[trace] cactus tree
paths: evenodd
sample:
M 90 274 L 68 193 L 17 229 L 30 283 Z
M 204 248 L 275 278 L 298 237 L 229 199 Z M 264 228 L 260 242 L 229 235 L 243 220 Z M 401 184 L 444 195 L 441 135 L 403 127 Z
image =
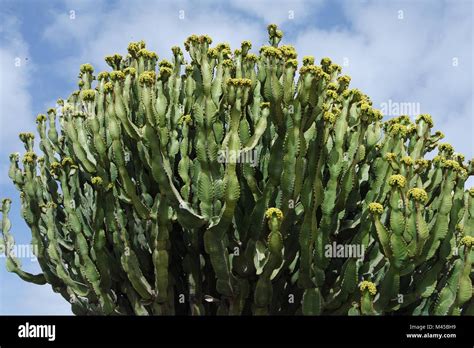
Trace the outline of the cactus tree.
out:
M 19 260 L 9 253 L 6 267 L 27 282 L 49 285 L 71 303 L 74 314 L 198 315 L 295 314 L 375 315 L 386 314 L 473 315 L 472 271 L 474 236 L 474 189 L 464 190 L 466 178 L 474 173 L 474 166 L 448 144 L 439 144 L 442 132 L 432 132 L 432 117 L 423 113 L 414 120 L 405 115 L 386 120 L 362 91 L 349 88 L 350 79 L 327 57 L 316 66 L 312 56 L 303 57 L 300 68 L 294 47 L 280 44 L 282 33 L 275 24 L 268 26 L 269 45 L 261 47 L 258 55 L 252 53 L 249 40 L 233 51 L 226 42 L 212 46 L 211 37 L 192 35 L 184 42 L 191 61 L 187 64 L 180 47 L 172 47 L 173 61 L 161 60 L 140 41 L 129 44 L 126 57 L 116 54 L 105 58 L 113 71 L 96 74 L 90 63 L 80 66 L 79 89 L 36 120 L 41 158 L 34 151 L 34 134 L 19 134 L 27 153 L 11 155 L 10 177 L 20 193 L 23 217 L 30 229 L 41 274 L 31 274 L 22 270 Z M 2 242 L 8 251 L 14 244 L 9 219 L 10 199 L 2 200 Z M 360 246 L 361 255 L 336 257 L 326 251 L 329 246 Z M 424 157 L 434 149 L 439 153 L 431 161 Z

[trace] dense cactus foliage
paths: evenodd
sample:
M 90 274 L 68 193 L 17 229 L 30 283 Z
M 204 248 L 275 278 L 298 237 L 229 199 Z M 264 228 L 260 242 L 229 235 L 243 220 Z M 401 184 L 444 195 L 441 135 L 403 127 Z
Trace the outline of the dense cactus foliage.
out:
M 473 314 L 472 272 L 474 233 L 474 189 L 464 190 L 466 178 L 474 173 L 473 162 L 468 163 L 447 144 L 439 144 L 442 132 L 432 133 L 432 117 L 422 114 L 413 121 L 406 115 L 383 121 L 381 112 L 373 108 L 369 96 L 349 87 L 350 77 L 340 74 L 341 68 L 326 57 L 316 66 L 312 56 L 303 57 L 299 70 L 295 48 L 279 44 L 283 33 L 274 25 L 268 26 L 269 46 L 260 47 L 259 55 L 250 53 L 251 43 L 246 41 L 232 53 L 227 43 L 212 47 L 209 36 L 189 36 L 184 45 L 192 61 L 188 66 L 180 47 L 172 47 L 173 61 L 159 60 L 156 54 L 146 49 L 144 42 L 130 43 L 126 58 L 117 54 L 105 58 L 113 71 L 95 74 L 90 64 L 80 66 L 80 89 L 36 120 L 42 157 L 34 154 L 34 134 L 20 134 L 26 149 L 21 166 L 18 153 L 11 156 L 10 177 L 20 192 L 23 217 L 30 228 L 42 274 L 34 275 L 22 270 L 18 259 L 9 254 L 6 267 L 26 281 L 49 285 L 71 303 L 75 314 L 199 315 L 294 314 L 376 315 L 381 314 Z M 2 236 L 7 249 L 13 246 L 8 216 L 10 200 L 3 200 Z M 360 246 L 361 257 L 328 255 L 328 246 Z M 439 151 L 431 161 L 425 158 L 429 152 Z

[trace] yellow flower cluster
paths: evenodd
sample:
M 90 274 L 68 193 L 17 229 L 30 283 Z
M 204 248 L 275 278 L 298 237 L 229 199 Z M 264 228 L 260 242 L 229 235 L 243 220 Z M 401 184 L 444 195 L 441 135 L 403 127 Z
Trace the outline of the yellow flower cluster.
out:
M 432 118 L 429 114 L 420 114 L 416 119 L 416 121 L 417 123 L 421 121 L 422 120 L 427 124 L 429 128 L 431 128 L 433 127 L 433 123 Z
M 122 61 L 122 56 L 119 54 L 115 53 L 115 54 L 107 56 L 105 58 L 106 63 L 111 66 L 116 66 L 120 65 L 121 59 Z M 135 55 L 132 56 L 135 57 Z
M 252 45 L 250 41 L 248 40 L 244 40 L 241 44 L 242 48 L 244 48 L 244 47 L 248 49 L 251 49 Z
M 135 75 L 136 71 L 137 70 L 133 67 L 128 67 L 124 69 L 123 72 L 126 75 Z
M 439 138 L 439 139 L 443 139 L 445 137 L 444 133 L 440 131 L 436 131 L 435 134 L 435 136 Z
M 139 77 L 139 83 L 143 85 L 151 86 L 155 83 L 156 77 L 156 75 L 154 71 L 144 71 Z
M 230 78 L 227 80 L 227 84 L 237 87 L 251 87 L 252 83 L 253 82 L 249 79 L 243 78 Z
M 413 188 L 408 191 L 408 198 L 412 198 L 416 201 L 423 203 L 424 203 L 428 200 L 428 196 L 425 190 L 421 188 Z
M 145 48 L 146 45 L 144 41 L 141 41 L 137 42 L 133 42 L 128 45 L 128 50 L 129 54 L 133 57 L 137 57 L 138 52 L 142 49 Z M 106 59 L 107 61 L 107 58 Z
M 377 292 L 377 290 L 375 284 L 369 281 L 363 281 L 359 284 L 359 288 L 361 292 L 362 292 L 367 289 L 371 295 L 375 295 Z
M 453 146 L 451 144 L 447 143 L 441 143 L 443 144 L 439 144 L 438 147 L 439 151 L 445 152 L 448 156 L 449 155 L 453 154 L 454 150 Z
M 374 202 L 373 202 L 368 205 L 368 207 L 369 211 L 373 214 L 380 215 L 383 213 L 383 207 L 380 203 Z
M 314 65 L 315 60 L 314 56 L 304 56 L 303 59 L 303 65 Z
M 222 64 L 223 64 L 224 67 L 233 68 L 233 61 L 230 59 L 225 59 Z
M 390 186 L 397 186 L 401 188 L 405 187 L 406 183 L 406 179 L 403 175 L 397 174 L 390 176 L 389 180 L 388 182 Z
M 173 68 L 173 64 L 167 60 L 165 59 L 164 59 L 159 62 L 159 67 L 162 68 L 164 67 Z
M 170 76 L 172 73 L 173 72 L 171 68 L 169 67 L 163 66 L 165 67 L 161 67 L 159 73 L 159 77 L 161 78 Z
M 405 156 L 401 158 L 401 162 L 408 166 L 411 166 L 412 165 L 414 161 L 413 160 L 410 156 Z
M 430 161 L 425 159 L 417 159 L 416 161 L 415 159 L 415 164 L 419 167 L 428 167 L 430 165 Z
M 444 163 L 446 160 L 447 159 L 443 156 L 438 155 L 434 157 L 432 161 L 435 164 L 444 164 Z
M 70 157 L 66 157 L 62 160 L 61 164 L 63 167 L 67 165 L 72 165 L 70 166 L 74 165 L 74 164 L 73 160 Z
M 323 117 L 324 121 L 325 121 L 331 124 L 334 124 L 336 120 L 336 115 L 333 113 L 329 111 L 325 111 L 327 112 L 324 112 Z
M 324 72 L 322 70 L 319 66 L 311 65 L 304 65 L 304 66 L 300 68 L 300 74 L 302 75 L 306 73 L 309 73 L 318 77 L 320 77 L 322 76 Z
M 272 214 L 276 214 L 276 217 L 280 220 L 284 219 L 283 218 L 283 214 L 281 210 L 277 208 L 273 207 L 272 207 L 268 209 L 267 210 L 265 214 L 266 218 L 269 219 L 274 215 Z
M 258 59 L 257 55 L 253 54 L 254 53 L 250 53 L 246 55 L 245 60 L 245 61 L 249 61 L 250 62 L 255 63 Z
M 173 46 L 171 49 L 173 53 L 173 55 L 177 56 L 178 55 L 182 54 L 181 48 L 178 46 Z
M 113 90 L 113 84 L 110 82 L 108 82 L 104 84 L 104 93 L 112 92 Z
M 270 46 L 262 46 L 260 50 L 260 54 L 264 56 L 269 57 L 282 58 L 282 52 L 280 49 Z
M 186 124 L 188 125 L 192 123 L 192 119 L 190 115 L 184 115 L 179 118 L 178 123 L 179 125 Z
M 187 38 L 184 44 L 187 51 L 189 51 L 190 48 L 192 44 L 196 44 L 197 43 L 201 44 L 206 43 L 209 45 L 212 43 L 212 39 L 207 35 L 203 35 L 199 36 L 195 34 L 193 34 Z
M 396 153 L 388 152 L 384 155 L 385 160 L 390 161 L 396 160 L 395 159 L 396 155 L 394 154 Z
M 125 79 L 125 75 L 124 72 L 120 71 L 114 71 L 110 72 L 110 79 L 113 81 L 118 80 L 123 81 Z
M 347 85 L 345 86 L 349 85 L 350 81 L 351 81 L 351 77 L 347 75 L 341 75 L 343 76 L 339 76 L 337 80 L 338 81 L 340 85 Z
M 27 152 L 26 152 L 23 158 L 23 163 L 33 164 L 37 157 L 37 155 L 33 152 L 29 151 Z
M 95 185 L 99 186 L 103 184 L 103 179 L 100 177 L 96 176 L 91 179 L 91 183 L 94 185 Z
M 37 119 L 36 117 L 36 122 L 38 123 L 46 121 L 47 117 L 46 119 L 46 115 L 42 114 L 38 114 Z
M 297 58 L 297 54 L 296 51 L 294 47 L 290 45 L 283 45 L 279 48 L 282 54 L 285 59 L 295 59 Z
M 332 90 L 328 90 L 326 93 L 326 94 L 329 98 L 336 99 L 337 99 L 338 95 L 336 91 Z
M 399 123 L 394 123 L 390 128 L 390 135 L 395 136 L 395 135 L 399 135 L 402 137 L 406 137 L 406 136 L 408 132 L 407 126 L 403 125 Z
M 230 53 L 231 49 L 230 50 L 230 45 L 227 43 L 219 43 L 218 45 L 217 43 L 216 49 L 219 51 L 227 53 Z
M 30 139 L 34 139 L 34 137 L 35 137 L 33 133 L 29 132 L 22 132 L 19 134 L 19 138 L 24 142 Z
M 140 49 L 137 53 L 137 56 L 142 57 L 148 59 L 157 59 L 158 57 L 156 53 L 152 51 L 146 50 L 148 49 L 142 48 L 144 49 Z
M 474 237 L 470 236 L 464 236 L 461 240 L 461 245 L 464 245 L 468 247 L 469 248 L 473 246 L 474 246 Z
M 457 162 L 453 160 L 445 160 L 443 164 L 445 168 L 447 168 L 451 169 L 455 171 L 460 171 L 461 169 L 461 167 L 458 162 Z
M 86 72 L 92 73 L 94 70 L 92 65 L 87 63 L 86 64 L 82 64 L 80 67 L 80 71 L 83 73 L 88 73 Z
M 297 68 L 297 64 L 298 64 L 296 59 L 290 59 L 285 62 L 285 67 L 287 67 L 287 68 L 291 67 L 296 69 Z
M 325 57 L 321 59 L 321 63 L 320 61 L 321 66 L 325 67 L 329 67 L 330 66 L 332 62 L 330 58 L 326 57 Z
M 93 101 L 95 98 L 95 90 L 89 89 L 87 90 L 83 90 L 82 93 L 82 99 L 85 101 Z
M 109 75 L 110 74 L 106 71 L 102 71 L 104 72 L 100 72 L 97 76 L 97 79 L 100 80 L 108 79 Z

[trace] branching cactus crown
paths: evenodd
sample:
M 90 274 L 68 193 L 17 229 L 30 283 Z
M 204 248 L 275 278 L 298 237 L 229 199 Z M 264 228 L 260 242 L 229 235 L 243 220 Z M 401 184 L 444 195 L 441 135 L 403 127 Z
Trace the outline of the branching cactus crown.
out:
M 324 57 L 318 66 L 312 56 L 303 57 L 300 68 L 294 47 L 287 45 L 279 46 L 283 33 L 274 25 L 268 26 L 269 45 L 261 47 L 258 55 L 251 53 L 252 44 L 245 40 L 233 53 L 226 42 L 212 46 L 211 37 L 191 35 L 184 44 L 191 60 L 188 66 L 180 47 L 172 47 L 173 61 L 161 60 L 141 42 L 130 43 L 126 57 L 116 54 L 105 58 L 113 71 L 96 74 L 90 63 L 80 66 L 79 89 L 36 120 L 41 158 L 34 151 L 34 134 L 20 133 L 26 152 L 23 157 L 12 153 L 9 175 L 20 192 L 22 216 L 30 228 L 41 273 L 34 275 L 22 270 L 19 259 L 7 252 L 6 267 L 26 281 L 50 286 L 72 304 L 74 314 L 199 315 L 295 314 L 368 315 L 390 314 L 437 315 L 473 315 L 472 272 L 474 237 L 474 189 L 464 190 L 466 178 L 474 173 L 474 166 L 448 144 L 439 144 L 442 132 L 432 133 L 433 123 L 430 115 L 419 115 L 415 121 L 404 115 L 386 121 L 367 96 L 357 89 L 349 89 L 350 77 L 340 74 L 342 68 Z M 6 198 L 2 204 L 2 243 L 8 252 L 14 245 L 8 214 L 11 202 Z M 439 154 L 430 161 L 424 157 L 435 149 Z

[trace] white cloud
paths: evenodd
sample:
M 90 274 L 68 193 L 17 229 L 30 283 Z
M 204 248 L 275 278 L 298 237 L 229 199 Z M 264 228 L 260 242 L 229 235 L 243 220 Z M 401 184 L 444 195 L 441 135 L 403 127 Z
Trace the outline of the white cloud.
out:
M 18 133 L 24 131 L 35 131 L 35 126 L 31 103 L 32 99 L 28 91 L 34 66 L 25 58 L 29 57 L 28 47 L 19 30 L 19 21 L 14 17 L 1 15 L 0 35 L 1 39 L 0 50 L 0 137 L 1 144 L 0 149 L 1 160 L 0 165 L 0 184 L 2 195 L 13 193 L 12 186 L 8 177 L 8 154 L 22 148 Z M 0 313 L 5 314 L 71 314 L 70 307 L 66 301 L 51 291 L 50 286 L 39 286 L 24 282 L 14 274 L 6 272 L 3 256 L 0 261 Z M 25 225 L 18 222 L 15 216 L 10 216 L 16 228 L 15 236 L 19 242 L 28 239 Z M 12 208 L 12 215 L 19 216 L 19 204 L 16 196 Z M 31 262 L 25 262 L 26 268 L 31 268 Z M 33 265 L 37 271 L 39 266 Z
M 104 56 L 114 53 L 125 54 L 129 42 L 144 39 L 147 43 L 147 47 L 157 52 L 160 58 L 169 58 L 171 54 L 171 47 L 175 45 L 183 46 L 184 40 L 191 34 L 207 34 L 211 36 L 215 43 L 224 41 L 230 43 L 233 48 L 240 47 L 241 41 L 251 39 L 255 45 L 261 45 L 266 39 L 266 27 L 264 23 L 260 23 L 250 19 L 245 19 L 234 12 L 224 11 L 218 7 L 206 2 L 198 4 L 190 1 L 170 2 L 163 3 L 144 1 L 133 1 L 133 7 L 129 1 L 121 1 L 111 9 L 96 8 L 93 3 L 89 3 L 76 12 L 76 19 L 70 20 L 64 12 L 55 13 L 56 19 L 45 29 L 44 38 L 60 45 L 72 39 L 73 41 L 69 49 L 71 55 L 62 61 L 63 71 L 70 80 L 76 76 L 80 64 L 88 62 L 94 65 L 97 71 L 104 69 L 109 69 L 103 60 Z M 180 14 L 185 17 L 180 20 Z
M 2 156 L 18 148 L 19 141 L 17 136 L 19 132 L 35 129 L 31 107 L 31 97 L 28 91 L 33 67 L 30 62 L 25 59 L 29 56 L 28 51 L 28 47 L 19 33 L 18 28 L 19 22 L 13 17 L 9 17 L 1 16 L 2 25 L 0 28 L 0 36 L 2 39 L 0 46 L 0 115 L 1 145 L 0 149 Z
M 308 15 L 312 13 L 312 10 L 320 8 L 323 5 L 324 1 L 320 0 L 295 0 L 291 1 L 285 0 L 233 0 L 229 2 L 233 7 L 245 12 L 258 18 L 263 19 L 266 24 L 275 23 L 279 25 L 290 20 L 301 21 L 305 20 Z

